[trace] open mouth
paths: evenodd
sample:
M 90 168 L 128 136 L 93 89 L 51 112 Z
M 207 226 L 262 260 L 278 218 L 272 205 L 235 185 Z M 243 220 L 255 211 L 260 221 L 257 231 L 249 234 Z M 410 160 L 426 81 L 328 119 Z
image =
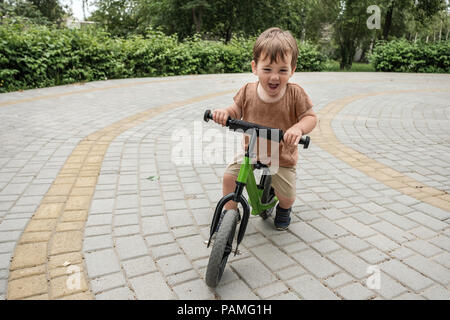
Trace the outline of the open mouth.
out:
M 271 90 L 276 90 L 279 86 L 279 84 L 273 84 L 269 83 L 268 85 Z

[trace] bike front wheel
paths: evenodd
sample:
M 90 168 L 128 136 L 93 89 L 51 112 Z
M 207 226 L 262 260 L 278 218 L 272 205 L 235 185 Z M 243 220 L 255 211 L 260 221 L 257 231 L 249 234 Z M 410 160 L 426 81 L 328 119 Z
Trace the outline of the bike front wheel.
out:
M 238 217 L 237 211 L 233 210 L 228 210 L 224 216 L 216 236 L 211 252 L 205 276 L 206 284 L 210 287 L 215 288 L 219 283 L 224 271 L 229 254 L 232 252 L 232 245 L 235 233 Z

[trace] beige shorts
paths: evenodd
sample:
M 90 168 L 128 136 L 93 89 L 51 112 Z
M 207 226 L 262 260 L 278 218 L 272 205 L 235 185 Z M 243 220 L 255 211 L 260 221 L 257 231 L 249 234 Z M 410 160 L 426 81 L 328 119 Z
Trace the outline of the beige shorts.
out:
M 296 193 L 296 167 L 279 167 L 277 173 L 272 175 L 272 186 L 278 195 L 279 194 L 285 197 L 291 199 L 295 199 Z M 237 177 L 240 170 L 241 164 L 235 162 L 228 165 L 225 172 L 226 173 Z

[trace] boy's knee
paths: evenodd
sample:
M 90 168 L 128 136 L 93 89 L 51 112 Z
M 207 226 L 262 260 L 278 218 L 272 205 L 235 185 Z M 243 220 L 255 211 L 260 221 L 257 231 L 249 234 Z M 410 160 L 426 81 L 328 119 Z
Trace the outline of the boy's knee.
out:
M 223 179 L 224 183 L 229 184 L 234 184 L 237 178 L 237 177 L 228 173 L 225 173 L 223 177 Z

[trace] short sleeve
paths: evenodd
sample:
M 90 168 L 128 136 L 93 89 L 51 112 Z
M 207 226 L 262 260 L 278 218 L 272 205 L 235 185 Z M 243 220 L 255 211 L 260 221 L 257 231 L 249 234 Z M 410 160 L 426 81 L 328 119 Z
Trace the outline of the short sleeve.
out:
M 295 102 L 295 114 L 298 122 L 303 116 L 303 115 L 313 107 L 313 104 L 309 96 L 303 88 L 297 85 L 296 87 Z
M 241 88 L 234 97 L 233 99 L 235 103 L 241 112 L 242 115 L 243 108 L 245 104 L 246 97 L 246 93 L 248 84 L 247 84 L 242 87 Z

